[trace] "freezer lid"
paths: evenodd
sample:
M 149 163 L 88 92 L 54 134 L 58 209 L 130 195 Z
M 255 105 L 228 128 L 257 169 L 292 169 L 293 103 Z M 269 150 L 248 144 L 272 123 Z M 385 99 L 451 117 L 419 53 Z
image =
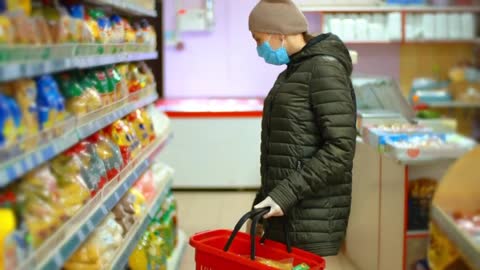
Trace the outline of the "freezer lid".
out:
M 383 77 L 353 77 L 352 80 L 357 100 L 357 105 L 358 111 L 372 111 L 376 110 L 381 111 L 389 111 L 396 112 L 400 114 L 411 123 L 415 123 L 415 113 L 412 107 L 402 93 L 397 81 L 391 78 Z

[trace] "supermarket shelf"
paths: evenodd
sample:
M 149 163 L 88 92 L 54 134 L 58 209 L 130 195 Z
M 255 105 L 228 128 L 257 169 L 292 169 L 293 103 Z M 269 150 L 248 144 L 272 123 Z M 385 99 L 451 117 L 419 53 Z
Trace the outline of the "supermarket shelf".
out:
M 427 230 L 417 230 L 413 231 L 408 231 L 406 237 L 409 238 L 428 238 L 429 236 L 429 231 Z
M 299 8 L 304 12 L 324 12 L 339 13 L 343 12 L 350 13 L 369 13 L 392 12 L 397 12 L 401 11 L 410 12 L 472 12 L 476 13 L 480 12 L 480 7 L 476 6 L 450 6 L 446 7 L 424 6 L 414 6 L 416 5 L 408 6 L 382 5 L 374 6 L 333 6 L 322 6 L 304 5 Z
M 43 144 L 37 148 L 29 152 L 20 154 L 15 157 L 9 159 L 5 162 L 0 164 L 0 187 L 3 187 L 11 183 L 28 172 L 51 159 L 90 135 L 137 109 L 152 103 L 158 98 L 158 94 L 154 91 L 156 86 L 152 85 L 143 91 L 138 92 L 130 96 L 125 100 L 116 103 L 78 119 L 74 126 L 62 135 L 54 138 Z M 154 93 L 143 97 L 142 94 L 151 91 Z
M 95 4 L 103 5 L 111 7 L 114 9 L 122 11 L 131 14 L 140 16 L 144 16 L 157 17 L 158 15 L 156 10 L 148 9 L 149 8 L 144 8 L 128 0 L 88 0 L 88 2 Z
M 476 109 L 480 108 L 480 103 L 467 102 L 457 101 L 453 101 L 449 102 L 438 102 L 426 103 L 427 106 L 433 108 L 461 108 L 468 109 L 468 108 L 472 109 Z
M 58 230 L 30 257 L 18 268 L 22 270 L 41 269 L 49 270 L 56 269 L 61 269 L 65 262 L 88 237 L 108 214 L 140 176 L 149 168 L 158 152 L 163 149 L 171 136 L 167 135 L 162 138 L 157 139 L 149 147 L 145 148 L 141 154 L 127 165 L 118 176 L 107 185 L 74 216 L 68 221 Z
M 457 249 L 473 268 L 474 269 L 480 269 L 480 245 L 474 243 L 471 238 L 457 227 L 452 218 L 451 218 L 441 209 L 433 204 L 431 213 L 432 215 L 432 219 L 441 229 L 452 242 L 453 242 Z
M 24 61 L 4 63 L 0 64 L 0 82 L 10 81 L 12 80 L 37 76 L 44 74 L 56 73 L 73 69 L 82 69 L 118 63 L 156 59 L 158 56 L 158 52 L 124 52 L 122 53 L 101 55 L 79 56 L 64 58 L 47 60 L 29 61 Z
M 164 169 L 166 176 L 163 185 L 159 188 L 159 192 L 158 196 L 154 199 L 152 204 L 149 208 L 148 212 L 131 228 L 124 240 L 125 245 L 118 250 L 117 254 L 108 269 L 123 269 L 127 265 L 129 256 L 133 251 L 137 245 L 140 239 L 143 235 L 155 214 L 161 206 L 165 200 L 172 185 L 171 172 L 168 171 L 171 169 Z
M 178 242 L 177 246 L 168 261 L 167 266 L 167 270 L 179 270 L 180 268 L 182 259 L 186 249 L 187 243 L 187 237 L 185 233 L 183 231 L 179 230 L 178 237 Z

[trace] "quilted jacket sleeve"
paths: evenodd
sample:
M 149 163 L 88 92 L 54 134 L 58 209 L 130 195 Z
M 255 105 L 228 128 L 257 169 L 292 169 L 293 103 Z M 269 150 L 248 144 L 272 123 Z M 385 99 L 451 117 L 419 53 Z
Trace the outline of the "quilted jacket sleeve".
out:
M 340 184 L 345 179 L 344 174 L 352 170 L 355 149 L 356 131 L 355 127 L 356 115 L 354 100 L 352 93 L 350 79 L 339 62 L 322 60 L 315 64 L 312 71 L 310 85 L 310 102 L 320 134 L 325 142 L 309 161 L 305 163 L 302 169 L 292 174 L 284 180 L 269 194 L 275 202 L 279 204 L 284 212 L 288 213 L 293 206 L 307 194 L 314 194 L 330 185 Z

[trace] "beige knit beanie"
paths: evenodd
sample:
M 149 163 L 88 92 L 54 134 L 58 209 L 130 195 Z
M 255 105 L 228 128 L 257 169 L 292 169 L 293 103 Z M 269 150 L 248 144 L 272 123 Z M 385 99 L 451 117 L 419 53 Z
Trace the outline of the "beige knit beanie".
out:
M 250 14 L 249 19 L 249 30 L 251 31 L 285 35 L 296 34 L 300 34 L 308 31 L 308 23 L 304 15 L 291 0 L 261 0 L 255 7 Z

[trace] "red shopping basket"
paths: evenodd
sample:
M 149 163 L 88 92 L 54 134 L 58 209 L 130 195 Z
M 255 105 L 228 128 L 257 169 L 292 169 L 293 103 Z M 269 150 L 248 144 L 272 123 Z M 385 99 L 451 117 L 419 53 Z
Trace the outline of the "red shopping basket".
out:
M 256 256 L 277 261 L 281 261 L 287 259 L 294 259 L 293 265 L 296 266 L 302 263 L 307 264 L 311 270 L 324 270 L 325 266 L 325 260 L 321 257 L 296 248 L 291 249 L 289 245 L 289 240 L 287 237 L 287 245 L 255 237 L 256 224 L 259 220 L 269 209 L 258 209 L 244 215 L 237 224 L 233 231 L 227 230 L 217 230 L 200 233 L 193 236 L 190 240 L 190 245 L 195 248 L 196 270 L 244 270 L 255 269 L 272 270 L 276 269 L 262 264 L 254 260 Z M 238 232 L 249 217 L 253 219 L 250 235 Z M 250 259 L 246 257 L 243 255 L 250 255 Z

